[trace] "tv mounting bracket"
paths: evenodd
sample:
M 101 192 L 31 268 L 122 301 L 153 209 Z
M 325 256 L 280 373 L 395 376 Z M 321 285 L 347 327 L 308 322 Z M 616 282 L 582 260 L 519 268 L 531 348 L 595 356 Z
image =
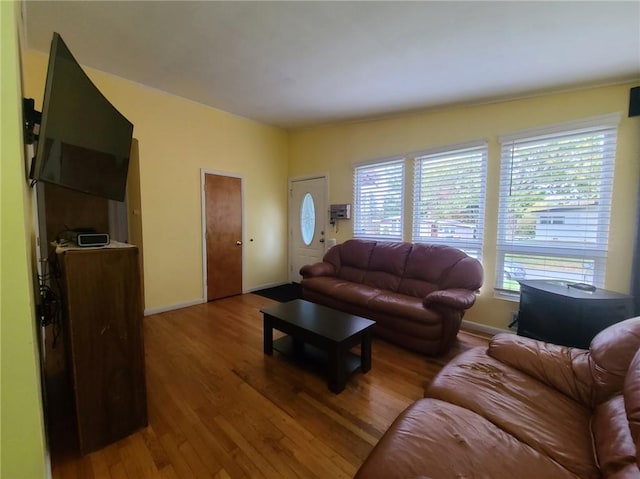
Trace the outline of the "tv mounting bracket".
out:
M 25 144 L 29 145 L 38 140 L 39 136 L 36 132 L 35 124 L 36 125 L 40 126 L 42 116 L 41 112 L 35 110 L 35 102 L 33 98 L 23 98 L 23 127 Z

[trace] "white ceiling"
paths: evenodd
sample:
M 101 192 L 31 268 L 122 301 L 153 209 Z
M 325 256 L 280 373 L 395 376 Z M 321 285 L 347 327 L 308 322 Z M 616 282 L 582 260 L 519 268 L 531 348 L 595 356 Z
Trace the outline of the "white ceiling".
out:
M 64 1 L 27 1 L 24 5 L 27 48 L 48 52 L 53 31 L 59 32 L 78 61 L 84 65 L 238 115 L 281 127 L 296 127 L 381 116 L 460 103 L 491 101 L 566 89 L 640 79 L 640 1 L 500 2 L 309 1 L 287 2 L 263 1 L 159 1 Z

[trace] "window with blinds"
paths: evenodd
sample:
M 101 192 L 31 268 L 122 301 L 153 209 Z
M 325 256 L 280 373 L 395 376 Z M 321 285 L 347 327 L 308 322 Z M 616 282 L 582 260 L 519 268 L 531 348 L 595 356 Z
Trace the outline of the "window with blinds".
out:
M 403 223 L 402 219 L 404 196 L 404 160 L 400 159 L 371 164 L 356 166 L 354 177 L 354 209 L 353 213 L 354 229 L 354 238 L 360 238 L 395 241 L 403 239 Z
M 607 117 L 585 122 L 542 134 L 522 134 L 501 138 L 501 169 L 498 226 L 496 289 L 507 293 L 519 291 L 519 279 L 548 279 L 566 282 L 583 282 L 602 287 L 604 283 L 617 129 L 619 118 Z
M 484 142 L 423 154 L 415 158 L 413 220 L 413 241 L 417 242 L 446 244 L 455 247 L 480 260 L 482 248 L 484 224 L 485 186 L 487 155 L 487 146 Z

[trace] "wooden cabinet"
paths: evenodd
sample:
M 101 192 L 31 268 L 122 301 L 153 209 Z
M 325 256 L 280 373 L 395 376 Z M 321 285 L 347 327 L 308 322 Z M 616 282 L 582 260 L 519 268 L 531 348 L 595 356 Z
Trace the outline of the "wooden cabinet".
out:
M 586 292 L 567 287 L 567 282 L 542 280 L 521 280 L 520 285 L 520 305 L 518 317 L 518 334 L 552 343 L 588 349 L 590 342 L 597 333 L 613 324 L 633 316 L 633 302 L 631 296 L 598 288 L 593 292 Z
M 80 451 L 85 454 L 118 440 L 147 425 L 147 415 L 142 317 L 141 286 L 138 251 L 136 247 L 95 249 L 68 249 L 59 253 L 58 257 L 62 270 L 63 299 L 65 312 L 64 323 L 67 363 L 72 388 Z

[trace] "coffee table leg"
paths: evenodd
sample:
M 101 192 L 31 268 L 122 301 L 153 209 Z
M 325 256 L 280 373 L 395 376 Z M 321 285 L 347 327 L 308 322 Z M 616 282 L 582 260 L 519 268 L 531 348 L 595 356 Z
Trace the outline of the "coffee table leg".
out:
M 264 314 L 263 317 L 263 349 L 265 354 L 269 355 L 273 355 L 273 328 L 271 319 L 268 315 Z
M 328 373 L 329 377 L 328 386 L 331 391 L 337 394 L 344 390 L 346 383 L 345 358 L 342 349 L 337 347 L 329 350 L 328 354 L 329 360 L 329 369 Z
M 367 330 L 362 334 L 361 345 L 361 369 L 363 373 L 368 372 L 371 368 L 371 333 Z

